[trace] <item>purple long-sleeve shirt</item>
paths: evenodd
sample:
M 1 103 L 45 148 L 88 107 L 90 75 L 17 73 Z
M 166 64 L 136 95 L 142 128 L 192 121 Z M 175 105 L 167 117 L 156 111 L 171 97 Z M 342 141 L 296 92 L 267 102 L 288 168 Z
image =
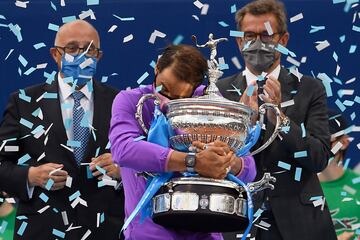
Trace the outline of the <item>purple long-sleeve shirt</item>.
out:
M 166 171 L 167 158 L 171 149 L 144 140 L 134 141 L 138 137 L 144 135 L 144 133 L 135 117 L 136 109 L 136 105 L 143 94 L 154 93 L 154 88 L 152 84 L 148 86 L 119 92 L 113 103 L 110 133 L 111 150 L 113 160 L 121 166 L 121 172 L 125 195 L 125 217 L 128 218 L 138 203 L 146 189 L 146 182 L 144 178 L 135 174 L 143 171 L 156 172 L 162 172 Z M 147 240 L 155 239 L 159 240 L 184 239 L 222 239 L 221 233 L 198 233 L 182 231 L 175 231 L 169 230 L 155 223 L 150 218 L 144 219 L 146 220 L 139 224 L 139 214 L 130 224 L 125 231 L 125 235 L 126 239 Z M 256 170 L 253 157 L 249 156 L 244 158 L 243 167 L 238 177 L 245 182 L 250 182 L 255 178 Z M 143 106 L 143 119 L 148 129 L 153 118 L 154 107 L 154 101 L 148 99 Z M 200 86 L 194 93 L 194 97 L 202 94 L 204 86 Z

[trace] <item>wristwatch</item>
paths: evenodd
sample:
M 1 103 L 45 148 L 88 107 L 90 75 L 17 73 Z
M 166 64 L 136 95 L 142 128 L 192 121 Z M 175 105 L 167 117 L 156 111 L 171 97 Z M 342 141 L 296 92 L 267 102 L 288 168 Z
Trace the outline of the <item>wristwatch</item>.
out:
M 196 163 L 196 153 L 192 152 L 189 152 L 185 158 L 184 161 L 185 161 L 185 165 L 187 170 L 187 172 L 195 172 L 194 168 Z

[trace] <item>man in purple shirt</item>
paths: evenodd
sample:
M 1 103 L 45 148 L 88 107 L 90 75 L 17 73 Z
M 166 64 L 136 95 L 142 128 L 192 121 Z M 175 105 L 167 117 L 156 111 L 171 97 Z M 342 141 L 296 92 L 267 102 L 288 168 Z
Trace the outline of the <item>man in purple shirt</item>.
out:
M 122 177 L 125 194 L 125 209 L 126 219 L 132 213 L 146 189 L 146 180 L 142 177 L 135 174 L 142 171 L 163 173 L 167 171 L 182 172 L 188 170 L 184 159 L 188 154 L 143 140 L 137 141 L 135 139 L 145 134 L 135 117 L 136 105 L 143 94 L 154 93 L 158 95 L 161 100 L 162 105 L 171 99 L 186 98 L 203 94 L 204 86 L 200 86 L 207 69 L 207 62 L 196 48 L 184 45 L 168 46 L 157 63 L 155 70 L 155 80 L 153 85 L 120 92 L 114 101 L 113 105 L 110 134 L 111 148 L 113 160 L 121 166 Z M 197 153 L 195 157 L 196 161 L 194 168 L 196 172 L 205 177 L 220 179 L 224 179 L 227 174 L 227 169 L 231 168 L 231 172 L 245 182 L 249 182 L 253 180 L 256 174 L 254 159 L 250 156 L 238 159 L 225 143 L 217 141 L 205 149 Z M 221 233 L 198 233 L 183 231 L 175 231 L 167 229 L 154 223 L 151 218 L 146 218 L 141 224 L 139 220 L 140 216 L 136 216 L 125 231 L 126 239 L 162 239 L 166 240 L 177 239 L 222 239 Z M 152 120 L 155 107 L 153 101 L 149 100 L 143 104 L 143 118 L 145 125 L 149 128 Z M 156 93 L 156 87 L 162 86 L 160 92 Z M 197 147 L 202 143 L 196 143 Z

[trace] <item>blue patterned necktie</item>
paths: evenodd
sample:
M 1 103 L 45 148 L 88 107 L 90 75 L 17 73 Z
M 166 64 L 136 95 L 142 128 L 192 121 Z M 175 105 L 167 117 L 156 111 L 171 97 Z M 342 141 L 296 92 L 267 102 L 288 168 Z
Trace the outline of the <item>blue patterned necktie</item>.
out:
M 78 147 L 74 147 L 74 153 L 75 159 L 78 165 L 81 163 L 85 153 L 89 137 L 90 136 L 89 127 L 81 124 L 82 123 L 83 120 L 85 114 L 84 110 L 81 106 L 80 104 L 80 100 L 85 96 L 81 91 L 75 91 L 71 94 L 74 99 L 73 114 L 73 133 L 74 141 L 78 142 L 81 145 Z

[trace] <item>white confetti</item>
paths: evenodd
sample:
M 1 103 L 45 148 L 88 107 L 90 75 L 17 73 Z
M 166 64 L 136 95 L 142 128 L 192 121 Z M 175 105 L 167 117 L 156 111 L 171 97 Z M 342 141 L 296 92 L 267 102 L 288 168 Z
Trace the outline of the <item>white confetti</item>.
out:
M 150 43 L 154 44 L 157 37 L 162 38 L 163 38 L 167 35 L 157 30 L 154 30 L 154 31 L 151 35 L 149 39 L 149 43 Z
M 201 9 L 203 6 L 203 4 L 198 0 L 197 0 L 194 2 L 193 3 L 197 8 Z
M 336 146 L 332 147 L 331 151 L 334 155 L 340 150 L 343 145 L 339 140 L 335 145 Z
M 116 30 L 118 26 L 116 25 L 112 25 L 108 31 L 109 32 L 114 32 L 115 28 Z
M 234 64 L 237 69 L 241 69 L 241 65 L 238 58 L 235 56 L 231 58 L 232 63 Z
M 209 7 L 209 4 L 204 4 L 201 10 L 201 15 L 207 15 Z
M 326 48 L 330 46 L 330 44 L 326 39 L 325 41 L 319 42 L 317 46 L 316 47 L 316 48 L 319 52 Z
M 267 31 L 268 35 L 273 35 L 274 33 L 272 29 L 271 25 L 269 21 L 265 22 L 264 24 Z
M 297 21 L 301 19 L 303 19 L 303 14 L 301 13 L 298 14 L 290 18 L 290 21 L 291 23 Z
M 129 41 L 133 40 L 133 34 L 131 34 L 123 38 L 123 43 L 129 42 Z
M 19 1 L 17 0 L 15 3 L 16 6 L 19 7 L 23 8 L 27 8 L 27 3 L 28 5 L 29 1 L 24 1 L 26 2 Z

